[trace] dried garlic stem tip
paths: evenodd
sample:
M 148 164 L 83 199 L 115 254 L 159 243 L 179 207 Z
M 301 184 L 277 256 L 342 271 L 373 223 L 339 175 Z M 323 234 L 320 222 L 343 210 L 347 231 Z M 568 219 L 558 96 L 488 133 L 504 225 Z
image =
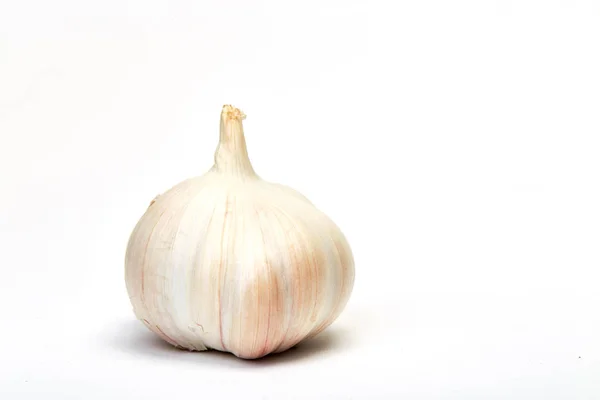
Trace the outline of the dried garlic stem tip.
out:
M 225 105 L 223 106 L 222 115 L 227 119 L 231 119 L 242 120 L 246 118 L 246 116 L 242 111 L 237 108 L 236 108 L 231 105 Z

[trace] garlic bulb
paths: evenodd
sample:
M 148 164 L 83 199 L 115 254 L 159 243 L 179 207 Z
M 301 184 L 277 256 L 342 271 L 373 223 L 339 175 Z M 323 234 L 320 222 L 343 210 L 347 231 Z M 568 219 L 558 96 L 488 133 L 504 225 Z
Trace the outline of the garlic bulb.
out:
M 301 194 L 285 186 L 266 182 L 256 175 L 248 158 L 242 124 L 245 114 L 227 104 L 222 110 L 220 124 L 220 139 L 215 155 L 215 165 L 204 175 L 186 180 L 154 199 L 132 233 L 128 244 L 125 264 L 127 289 L 135 314 L 149 329 L 174 346 L 191 350 L 215 349 L 232 353 L 239 357 L 251 359 L 288 349 L 304 339 L 318 334 L 336 319 L 348 301 L 354 282 L 354 263 L 350 248 L 340 229 Z

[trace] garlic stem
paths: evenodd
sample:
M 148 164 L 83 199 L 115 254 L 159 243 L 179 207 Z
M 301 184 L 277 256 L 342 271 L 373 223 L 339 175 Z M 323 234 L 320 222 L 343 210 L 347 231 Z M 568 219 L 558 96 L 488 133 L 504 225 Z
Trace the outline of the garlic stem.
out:
M 237 177 L 252 178 L 258 177 L 254 171 L 248 156 L 244 135 L 242 121 L 247 116 L 240 110 L 230 105 L 224 105 L 222 110 L 220 122 L 220 140 L 215 153 L 215 163 L 213 170 L 223 173 L 227 173 Z

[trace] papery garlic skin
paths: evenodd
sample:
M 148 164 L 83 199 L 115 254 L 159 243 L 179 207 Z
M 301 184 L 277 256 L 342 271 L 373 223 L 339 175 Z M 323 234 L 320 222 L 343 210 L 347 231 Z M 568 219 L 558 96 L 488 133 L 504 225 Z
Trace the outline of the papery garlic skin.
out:
M 354 282 L 354 263 L 351 250 L 343 234 L 335 224 L 300 194 L 285 186 L 266 182 L 256 175 L 248 159 L 242 125 L 243 113 L 230 106 L 224 106 L 221 116 L 221 134 L 213 168 L 203 176 L 186 180 L 155 199 L 134 229 L 128 244 L 125 264 L 127 289 L 136 315 L 150 329 L 172 345 L 192 350 L 213 349 L 230 352 L 239 357 L 251 359 L 288 349 L 306 338 L 318 334 L 337 318 L 348 301 Z

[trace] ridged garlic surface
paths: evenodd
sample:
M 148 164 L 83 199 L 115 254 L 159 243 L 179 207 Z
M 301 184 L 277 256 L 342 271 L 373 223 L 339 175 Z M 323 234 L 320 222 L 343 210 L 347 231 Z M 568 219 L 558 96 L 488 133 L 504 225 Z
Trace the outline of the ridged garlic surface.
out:
M 172 345 L 191 350 L 214 349 L 231 353 L 242 358 L 252 359 L 291 348 L 304 339 L 318 334 L 337 318 L 348 301 L 354 282 L 354 262 L 350 247 L 340 229 L 301 194 L 285 186 L 264 181 L 254 171 L 248 158 L 242 124 L 245 114 L 231 106 L 224 106 L 221 114 L 220 139 L 215 155 L 215 165 L 205 174 L 182 182 L 153 200 L 131 234 L 126 253 L 125 270 L 127 290 L 136 316 L 152 331 Z

